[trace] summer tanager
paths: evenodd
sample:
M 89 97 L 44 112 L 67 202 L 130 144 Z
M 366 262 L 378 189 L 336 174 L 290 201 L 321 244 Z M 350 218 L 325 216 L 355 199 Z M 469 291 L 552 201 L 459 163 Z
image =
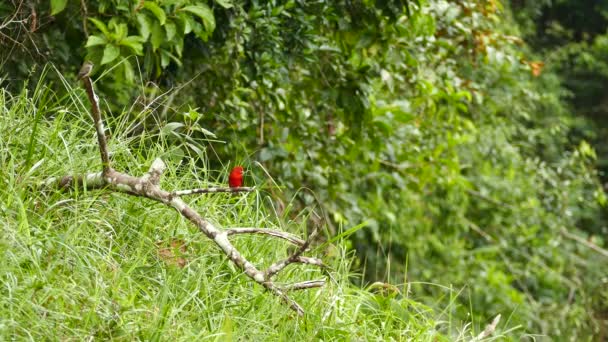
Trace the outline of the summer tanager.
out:
M 235 166 L 231 171 L 229 175 L 229 186 L 232 188 L 237 187 L 241 187 L 243 184 L 243 174 L 244 170 L 242 166 Z

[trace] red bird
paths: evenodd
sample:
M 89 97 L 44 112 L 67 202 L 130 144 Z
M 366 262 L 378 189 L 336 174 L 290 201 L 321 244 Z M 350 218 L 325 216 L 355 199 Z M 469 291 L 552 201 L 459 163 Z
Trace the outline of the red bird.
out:
M 235 166 L 231 171 L 229 175 L 229 186 L 232 188 L 237 187 L 241 187 L 243 184 L 243 176 L 244 170 L 242 166 Z

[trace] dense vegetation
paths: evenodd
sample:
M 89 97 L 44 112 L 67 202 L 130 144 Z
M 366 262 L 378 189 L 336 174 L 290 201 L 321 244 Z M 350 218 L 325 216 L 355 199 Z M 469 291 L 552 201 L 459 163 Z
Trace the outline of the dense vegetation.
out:
M 608 182 L 608 150 L 604 142 L 608 131 L 608 109 L 605 97 L 605 90 L 608 85 L 608 58 L 607 54 L 608 38 L 606 30 L 608 23 L 608 1 L 558 1 L 550 6 L 542 2 L 530 1 L 516 2 L 515 10 L 520 14 L 516 17 L 521 24 L 522 32 L 530 43 L 542 53 L 548 66 L 559 75 L 567 92 L 564 99 L 569 103 L 578 120 L 575 133 L 593 143 L 598 152 L 598 165 L 604 182 Z
M 237 320 L 259 322 L 295 333 L 294 337 L 331 339 L 352 335 L 371 339 L 382 335 L 383 319 L 394 325 L 387 332 L 395 338 L 434 338 L 434 328 L 452 340 L 467 322 L 476 333 L 499 313 L 504 316 L 500 329 L 512 340 L 533 333 L 561 340 L 601 339 L 606 332 L 608 307 L 604 247 L 606 198 L 595 170 L 596 152 L 584 139 L 601 138 L 603 133 L 575 116 L 565 99 L 564 73 L 579 71 L 565 66 L 542 68 L 551 52 L 532 53 L 520 35 L 533 40 L 536 19 L 546 6 L 513 1 L 515 21 L 508 3 L 496 1 L 206 1 L 171 0 L 145 1 L 98 0 L 85 2 L 58 0 L 23 7 L 0 5 L 1 16 L 16 15 L 0 31 L 8 38 L 2 51 L 2 85 L 16 96 L 4 95 L 2 131 L 19 132 L 23 137 L 3 141 L 2 165 L 12 165 L 4 182 L 2 207 L 7 217 L 4 245 L 14 261 L 0 272 L 10 275 L 38 264 L 41 256 L 103 246 L 96 258 L 108 254 L 113 261 L 79 259 L 79 276 L 55 288 L 68 297 L 73 289 L 94 291 L 94 279 L 108 282 L 117 263 L 128 284 L 103 291 L 121 291 L 129 299 L 122 303 L 111 292 L 82 295 L 101 301 L 113 321 L 104 327 L 119 335 L 137 330 L 122 308 L 136 311 L 141 295 L 163 324 L 182 324 L 174 336 L 186 336 L 193 326 L 205 325 L 208 334 Z M 125 168 L 142 171 L 157 152 L 185 166 L 175 173 L 201 180 L 220 180 L 228 165 L 243 163 L 251 172 L 247 181 L 260 187 L 259 200 L 240 201 L 223 224 L 240 224 L 245 217 L 269 217 L 325 227 L 326 239 L 342 235 L 337 253 L 324 251 L 339 271 L 339 285 L 310 295 L 308 304 L 317 310 L 302 328 L 293 322 L 260 320 L 265 314 L 247 307 L 245 298 L 266 298 L 230 272 L 229 266 L 186 228 L 158 232 L 159 222 L 175 222 L 170 214 L 149 221 L 150 206 L 112 197 L 77 196 L 74 202 L 61 202 L 63 193 L 41 202 L 32 197 L 26 185 L 49 176 L 97 166 L 92 130 L 87 128 L 85 115 L 74 115 L 77 127 L 67 121 L 82 95 L 72 81 L 84 58 L 96 63 L 95 76 L 107 108 L 116 156 Z M 202 258 L 200 267 L 165 271 L 162 264 L 148 265 L 155 240 L 166 241 L 177 237 L 188 241 Z M 401 290 L 370 305 L 369 317 L 358 317 L 358 304 L 369 295 L 346 284 L 348 260 L 343 248 L 357 252 L 352 270 L 364 274 L 351 280 L 357 285 L 381 281 Z M 224 287 L 219 297 L 210 298 L 208 316 L 193 318 L 199 308 L 189 298 L 208 298 L 199 277 L 218 263 L 222 268 L 202 283 Z M 313 329 L 315 321 L 326 317 L 323 306 L 332 306 L 332 291 L 354 293 L 334 300 L 350 303 L 323 326 L 328 335 Z M 592 72 L 603 71 L 604 31 L 595 30 L 592 46 L 594 64 L 582 64 Z M 212 219 L 224 217 L 223 206 L 235 205 L 227 198 L 201 201 Z M 100 212 L 109 219 L 97 223 L 98 229 L 113 232 L 86 240 L 87 218 Z M 26 335 L 15 328 L 40 308 L 30 307 L 4 325 L 5 332 Z M 70 305 L 37 304 L 59 315 L 78 315 Z M 235 334 L 268 333 L 264 328 L 235 324 Z M 66 222 L 53 228 L 59 209 L 53 203 L 65 203 Z M 97 315 L 81 329 L 66 334 L 80 335 L 101 324 Z M 46 275 L 70 271 L 44 259 L 43 265 L 53 265 Z M 48 244 L 28 231 L 34 227 L 44 236 L 53 226 Z M 22 271 L 20 282 L 35 282 L 35 273 Z M 587 84 L 581 72 L 577 84 L 565 83 L 570 91 Z M 170 277 L 175 287 L 162 287 L 155 277 Z M 51 62 L 57 71 L 40 76 L 42 65 Z M 363 320 L 378 327 L 343 327 Z M 173 297 L 182 298 L 165 311 L 161 305 Z M 37 224 L 23 224 L 24 217 L 36 214 Z M 163 298 L 141 294 L 161 288 Z M 31 169 L 42 157 L 51 165 Z M 269 316 L 280 304 L 262 306 Z M 167 333 L 160 324 L 161 328 L 141 338 Z M 583 97 L 576 97 L 578 107 L 588 103 Z M 121 262 L 122 253 L 138 257 Z M 253 251 L 259 240 L 246 241 Z M 267 257 L 280 251 L 268 246 Z M 434 327 L 433 319 L 450 321 Z M 22 103 L 32 101 L 31 113 Z M 2 292 L 12 291 L 5 281 Z
M 409 296 L 356 288 L 349 284 L 351 256 L 337 240 L 331 256 L 323 259 L 331 266 L 332 280 L 323 289 L 300 292 L 295 297 L 307 310 L 307 319 L 299 319 L 288 307 L 243 276 L 212 243 L 172 210 L 144 199 L 98 191 L 81 192 L 39 191 L 39 182 L 47 177 L 98 169 L 100 165 L 92 126 L 82 102 L 69 98 L 59 99 L 45 86 L 43 79 L 38 90 L 13 97 L 4 91 L 0 93 L 0 131 L 11 132 L 0 139 L 0 162 L 5 170 L 0 182 L 0 251 L 3 261 L 0 265 L 0 337 L 4 340 L 203 340 L 338 340 L 353 338 L 365 340 L 411 339 L 429 341 L 468 340 L 475 331 L 449 324 L 451 316 L 412 300 Z M 235 197 L 224 195 L 190 197 L 189 204 L 223 227 L 248 225 L 284 229 L 301 235 L 306 228 L 301 219 L 274 216 L 261 205 L 268 198 L 260 193 Z M 168 156 L 170 144 L 158 135 L 147 136 L 145 146 L 136 147 L 141 137 L 132 138 L 118 131 L 111 143 L 116 168 L 141 174 L 153 160 L 148 155 Z M 285 244 L 262 237 L 244 238 L 235 241 L 248 258 L 267 265 L 285 256 Z M 183 188 L 216 183 L 216 179 L 203 175 L 193 163 L 181 167 L 171 166 L 164 181 L 167 188 Z M 289 282 L 320 278 L 318 270 L 300 267 L 291 270 L 279 280 Z M 125 115 L 113 121 L 116 128 L 131 124 Z M 442 332 L 455 330 L 448 340 Z M 322 256 L 323 247 L 313 252 Z M 53 121 L 43 118 L 53 114 Z M 37 119 L 32 113 L 42 113 Z

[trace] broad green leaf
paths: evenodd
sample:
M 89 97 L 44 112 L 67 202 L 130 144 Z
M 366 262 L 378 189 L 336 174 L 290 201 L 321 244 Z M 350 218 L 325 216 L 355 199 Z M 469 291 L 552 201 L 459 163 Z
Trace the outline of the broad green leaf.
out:
M 184 29 L 182 30 L 183 34 L 186 34 L 192 32 L 193 28 L 190 22 L 191 18 L 190 16 L 184 13 L 179 13 L 179 18 L 178 16 L 180 27 Z
M 210 136 L 214 138 L 217 138 L 217 136 L 212 132 L 204 128 L 199 125 L 198 125 L 194 127 L 194 131 L 195 130 L 199 131 L 206 135 Z
M 115 39 L 118 41 L 120 41 L 126 38 L 128 34 L 128 28 L 126 24 L 124 23 L 119 23 L 115 25 L 115 34 L 116 32 Z
M 119 44 L 128 47 L 133 50 L 134 53 L 138 55 L 142 55 L 143 53 L 143 47 L 142 42 L 144 41 L 143 37 L 137 36 L 129 36 L 122 40 L 121 40 Z
M 190 108 L 188 112 L 184 112 L 183 115 L 184 117 L 189 119 L 193 121 L 197 121 L 199 119 L 200 115 L 198 111 L 196 110 L 199 108 Z
M 199 146 L 201 145 L 194 144 L 190 142 L 187 142 L 186 144 L 189 148 L 190 149 L 194 151 L 199 158 L 204 159 L 206 155 L 204 149 L 201 149 Z
M 150 40 L 152 44 L 153 50 L 157 50 L 160 47 L 164 40 L 164 34 L 161 25 L 157 22 L 153 22 Z
M 87 19 L 92 22 L 106 37 L 110 37 L 111 35 L 105 23 L 97 19 L 90 17 Z
M 163 9 L 156 4 L 156 3 L 149 1 L 145 1 L 144 4 L 144 8 L 148 10 L 153 13 L 160 23 L 162 25 L 164 25 L 166 20 L 166 15 Z
M 135 74 L 132 66 L 130 62 L 129 61 L 125 61 L 125 63 L 122 63 L 122 64 L 124 68 L 124 76 L 128 83 L 133 83 L 135 79 Z
M 67 0 L 51 0 L 51 15 L 54 15 L 59 13 L 63 11 L 65 8 L 67 4 Z
M 182 62 L 181 59 L 176 56 L 172 53 L 169 53 L 170 58 L 179 66 L 181 67 L 182 66 Z
M 136 18 L 138 25 L 137 25 L 141 36 L 143 37 L 145 41 L 147 41 L 151 33 L 151 19 L 145 14 L 141 12 L 137 12 Z
M 216 26 L 215 19 L 213 13 L 207 5 L 201 4 L 194 6 L 187 6 L 181 9 L 181 10 L 189 12 L 194 14 L 202 20 L 205 27 L 208 32 L 213 32 Z
M 103 45 L 107 43 L 107 41 L 106 39 L 95 35 L 91 35 L 88 39 L 86 44 L 85 47 L 90 47 L 99 45 Z
M 161 60 L 161 67 L 164 68 L 169 65 L 170 61 L 171 60 L 172 60 L 177 64 L 180 66 L 182 65 L 181 60 L 172 54 L 167 50 L 163 49 L 160 50 Z
M 166 36 L 167 41 L 170 41 L 175 37 L 176 33 L 176 26 L 174 22 L 172 21 L 167 21 L 164 27 L 165 28 Z
M 169 65 L 170 61 L 170 59 L 169 52 L 163 49 L 161 49 L 160 52 L 161 62 L 161 66 L 163 69 L 167 67 Z
M 180 128 L 184 127 L 185 125 L 184 123 L 178 122 L 170 122 L 163 126 L 161 130 L 161 134 L 165 135 L 174 132 Z
M 182 35 L 180 34 L 178 39 L 176 39 L 175 38 L 173 47 L 175 52 L 176 52 L 177 56 L 181 58 L 184 44 L 184 40 Z
M 193 18 L 189 18 L 191 19 L 191 23 L 190 23 L 193 29 L 193 33 L 199 38 L 204 41 L 207 41 L 209 36 L 209 32 L 204 28 L 203 24 Z
M 117 46 L 112 44 L 109 44 L 105 47 L 101 63 L 101 65 L 107 64 L 115 60 L 120 54 L 120 50 Z
M 102 59 L 103 55 L 103 51 L 99 48 L 94 48 L 96 49 L 91 49 L 87 51 L 87 54 L 85 60 L 98 61 Z
M 215 2 L 224 8 L 228 9 L 233 7 L 232 1 L 230 0 L 215 0 Z

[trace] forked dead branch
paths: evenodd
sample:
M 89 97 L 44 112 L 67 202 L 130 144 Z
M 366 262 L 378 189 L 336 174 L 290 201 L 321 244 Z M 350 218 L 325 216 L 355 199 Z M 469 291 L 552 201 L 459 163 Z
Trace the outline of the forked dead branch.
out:
M 191 208 L 182 200 L 181 196 L 203 193 L 253 191 L 251 187 L 227 188 L 197 189 L 170 191 L 159 188 L 160 179 L 167 165 L 159 158 L 155 159 L 147 172 L 142 177 L 136 177 L 113 169 L 110 161 L 99 102 L 90 79 L 88 75 L 81 78 L 92 106 L 92 115 L 97 135 L 102 164 L 102 171 L 79 176 L 67 176 L 50 179 L 46 181 L 46 185 L 67 189 L 78 186 L 85 186 L 89 189 L 104 189 L 110 191 L 123 192 L 134 196 L 145 197 L 162 203 L 173 208 L 195 225 L 198 229 L 215 243 L 225 255 L 249 277 L 275 295 L 279 297 L 292 309 L 302 316 L 304 312 L 303 308 L 286 293 L 290 291 L 321 287 L 325 285 L 325 280 L 304 281 L 282 287 L 276 284 L 272 278 L 291 264 L 305 264 L 317 266 L 324 268 L 323 262 L 317 258 L 302 256 L 308 249 L 318 231 L 314 230 L 305 241 L 286 232 L 259 228 L 237 228 L 219 229 L 203 218 L 198 212 Z M 283 260 L 275 262 L 265 270 L 261 270 L 243 256 L 229 240 L 229 235 L 260 234 L 275 238 L 283 239 L 297 247 L 294 252 Z

